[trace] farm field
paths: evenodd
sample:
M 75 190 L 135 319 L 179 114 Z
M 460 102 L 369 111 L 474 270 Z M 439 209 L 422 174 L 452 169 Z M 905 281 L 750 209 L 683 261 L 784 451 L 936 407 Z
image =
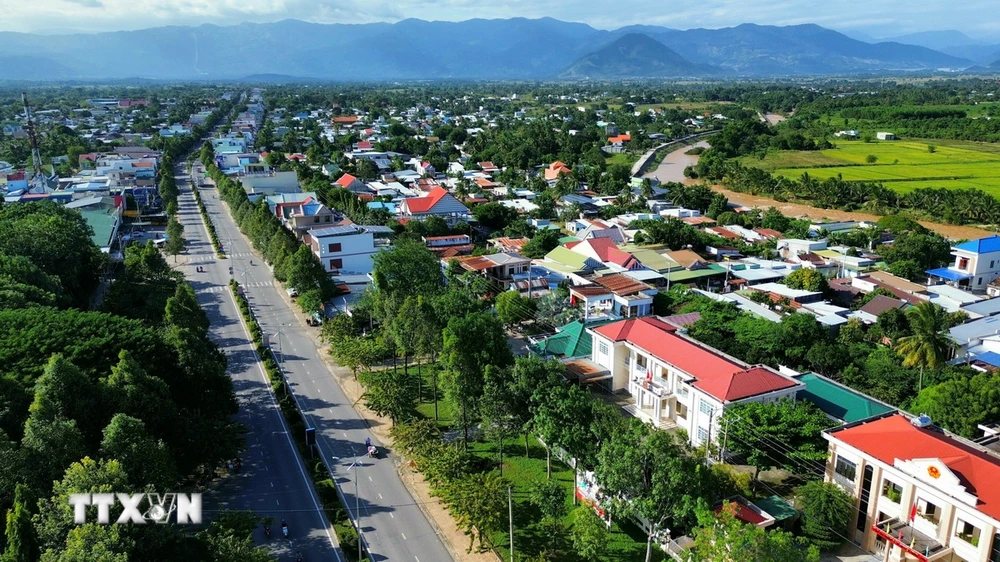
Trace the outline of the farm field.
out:
M 816 152 L 782 152 L 770 154 L 764 159 L 743 159 L 744 164 L 763 168 L 785 177 L 796 179 L 807 173 L 816 180 L 839 176 L 848 181 L 879 181 L 894 190 L 904 193 L 923 187 L 966 188 L 978 188 L 1000 198 L 1000 153 L 977 150 L 978 146 L 971 143 L 942 145 L 932 141 L 886 141 L 874 143 L 859 141 L 837 141 L 837 148 Z M 870 154 L 878 159 L 872 164 L 867 163 Z M 936 150 L 932 153 L 927 149 L 932 144 Z

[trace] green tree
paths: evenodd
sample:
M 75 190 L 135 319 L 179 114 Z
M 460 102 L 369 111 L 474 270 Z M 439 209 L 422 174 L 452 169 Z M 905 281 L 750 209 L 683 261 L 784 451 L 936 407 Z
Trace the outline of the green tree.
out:
M 547 477 L 551 478 L 551 447 L 559 447 L 565 450 L 575 458 L 589 457 L 591 452 L 590 448 L 594 445 L 590 432 L 593 410 L 591 403 L 593 399 L 587 391 L 578 386 L 551 380 L 537 387 L 532 399 L 535 405 L 532 426 L 542 437 L 545 443 L 547 456 L 546 461 Z
M 87 456 L 67 467 L 63 479 L 54 483 L 51 498 L 39 501 L 39 515 L 36 521 L 40 547 L 44 550 L 57 549 L 67 541 L 67 535 L 73 526 L 73 509 L 69 502 L 69 495 L 77 493 L 114 493 L 129 489 L 128 478 L 120 463 L 115 460 L 107 460 L 95 461 Z M 88 520 L 93 520 L 96 516 L 96 508 L 89 508 L 88 513 Z M 113 521 L 120 513 L 120 509 L 113 509 L 111 515 Z
M 509 224 L 518 219 L 517 211 L 514 209 L 495 202 L 491 202 L 474 207 L 473 214 L 480 224 L 487 228 L 494 230 L 501 230 L 507 227 Z
M 483 428 L 488 438 L 496 442 L 499 456 L 498 463 L 500 475 L 503 476 L 503 451 L 504 441 L 517 433 L 521 428 L 516 410 L 518 406 L 516 382 L 509 370 L 487 366 L 484 373 L 484 389 L 480 407 Z
M 562 527 L 562 521 L 567 511 L 566 504 L 567 490 L 560 481 L 549 479 L 533 481 L 529 493 L 529 502 L 537 508 L 542 514 L 542 526 L 545 527 L 550 540 L 550 549 L 555 550 L 558 539 L 564 531 Z
M 978 373 L 971 376 L 962 374 L 935 385 L 929 386 L 921 390 L 909 409 L 914 412 L 925 413 L 933 419 L 935 423 L 968 439 L 973 439 L 980 436 L 979 424 L 991 424 L 1000 420 L 1000 375 L 992 373 Z
M 818 548 L 825 551 L 831 551 L 839 547 L 847 530 L 852 512 L 853 498 L 836 484 L 815 480 L 796 488 L 796 496 L 803 515 L 803 534 Z
M 559 240 L 562 233 L 558 230 L 545 228 L 538 230 L 522 248 L 522 254 L 526 257 L 534 259 L 539 259 L 543 257 L 559 245 Z
M 179 254 L 183 252 L 185 245 L 185 241 L 183 237 L 183 233 L 184 227 L 176 219 L 173 215 L 168 222 L 166 233 L 168 237 L 164 248 L 167 254 L 175 257 L 175 263 Z
M 946 311 L 938 305 L 928 302 L 923 302 L 908 310 L 906 314 L 913 334 L 899 338 L 895 349 L 903 358 L 903 366 L 908 368 L 919 367 L 920 371 L 917 392 L 922 390 L 924 370 L 927 368 L 936 369 L 946 361 L 953 342 L 948 332 L 948 316 Z
M 503 324 L 508 326 L 512 326 L 529 319 L 533 318 L 535 313 L 535 300 L 526 297 L 522 297 L 517 291 L 504 291 L 497 296 L 495 300 L 495 309 L 498 317 Z
M 755 402 L 740 403 L 724 410 L 720 423 L 722 430 L 721 443 L 725 443 L 726 452 L 745 456 L 748 463 L 755 467 L 754 480 L 758 480 L 760 471 L 776 467 L 783 467 L 792 472 L 810 474 L 826 457 L 827 446 L 820 433 L 834 424 L 830 419 L 812 403 L 783 399 L 776 402 L 767 403 Z
M 6 546 L 2 558 L 3 562 L 32 562 L 38 559 L 39 551 L 32 521 L 32 502 L 30 497 L 31 493 L 27 485 L 19 484 L 16 487 L 13 506 L 7 511 L 5 532 L 6 538 Z
M 129 562 L 136 547 L 135 541 L 124 526 L 110 525 L 100 525 L 93 523 L 71 528 L 68 532 L 63 546 L 47 550 L 42 558 L 42 562 Z
M 728 204 L 728 199 L 723 194 L 717 193 L 714 194 L 706 211 L 706 215 L 714 219 L 719 217 L 719 215 L 725 212 L 729 209 Z
M 694 556 L 700 562 L 741 562 L 749 560 L 756 562 L 818 562 L 820 554 L 818 548 L 809 544 L 806 539 L 794 537 L 791 533 L 779 530 L 769 531 L 755 525 L 744 524 L 735 517 L 736 509 L 733 503 L 725 503 L 722 511 L 717 516 L 706 509 L 700 512 L 698 517 L 700 526 L 695 532 Z
M 874 164 L 878 161 L 878 157 L 874 154 L 870 154 L 866 156 L 866 163 L 869 164 Z
M 784 280 L 785 285 L 791 288 L 795 289 L 819 292 L 824 292 L 829 288 L 826 279 L 818 270 L 809 268 L 801 268 L 790 273 Z
M 498 529 L 506 518 L 508 482 L 497 474 L 489 471 L 489 473 L 474 473 L 458 479 L 447 486 L 442 499 L 449 508 L 459 527 L 470 539 L 468 552 L 472 552 L 474 543 L 478 540 L 481 550 L 485 548 L 483 537 Z
M 397 243 L 393 249 L 376 253 L 373 257 L 373 275 L 375 287 L 382 304 L 388 301 L 401 303 L 405 295 L 417 295 L 432 297 L 439 293 L 443 280 L 440 262 L 423 244 L 414 241 L 404 240 Z
M 465 447 L 468 443 L 468 429 L 483 392 L 484 378 L 483 371 L 488 365 L 502 368 L 511 364 L 513 360 L 505 335 L 499 322 L 494 314 L 479 312 L 462 317 L 451 317 L 443 333 L 442 360 L 447 369 L 445 383 L 446 394 L 459 406 Z
M 600 562 L 607 559 L 609 532 L 605 523 L 599 517 L 591 506 L 579 506 L 572 512 L 572 528 L 571 539 L 574 551 L 579 558 L 587 562 Z
M 394 369 L 386 369 L 364 374 L 360 379 L 365 386 L 364 400 L 367 407 L 380 416 L 388 416 L 392 421 L 393 425 L 400 422 L 405 422 L 412 418 L 415 412 L 415 394 L 412 382 L 406 374 Z
M 694 516 L 693 507 L 704 494 L 708 469 L 672 434 L 654 429 L 633 417 L 625 427 L 611 436 L 598 452 L 595 473 L 596 479 L 605 495 L 611 499 L 611 510 L 619 516 L 638 515 L 650 523 L 647 538 L 646 562 L 651 562 L 653 537 L 669 523 L 671 527 L 684 527 Z
M 150 436 L 144 423 L 140 420 L 124 414 L 116 414 L 104 431 L 104 438 L 101 444 L 101 453 L 103 457 L 118 460 L 129 477 L 129 481 L 134 487 L 141 488 L 149 485 L 156 489 L 167 489 L 175 483 L 177 478 L 170 453 L 165 443 Z

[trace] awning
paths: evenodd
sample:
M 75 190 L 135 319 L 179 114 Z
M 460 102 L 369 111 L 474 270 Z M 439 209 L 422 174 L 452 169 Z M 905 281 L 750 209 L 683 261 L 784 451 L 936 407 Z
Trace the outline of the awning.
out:
M 970 274 L 965 274 L 949 268 L 938 268 L 934 269 L 928 270 L 925 272 L 930 276 L 937 277 L 951 281 L 960 281 L 970 279 L 974 276 Z

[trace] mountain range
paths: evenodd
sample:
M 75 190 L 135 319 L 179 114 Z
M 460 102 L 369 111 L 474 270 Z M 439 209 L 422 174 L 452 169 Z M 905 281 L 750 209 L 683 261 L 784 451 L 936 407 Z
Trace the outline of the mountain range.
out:
M 514 18 L 497 20 L 474 19 L 461 22 L 433 22 L 409 19 L 394 23 L 350 24 L 321 24 L 292 20 L 261 24 L 245 23 L 230 26 L 162 27 L 136 31 L 51 35 L 0 32 L 0 78 L 50 80 L 144 78 L 170 80 L 209 79 L 239 79 L 252 75 L 274 75 L 331 80 L 508 79 L 606 78 L 716 76 L 797 76 L 956 69 L 991 63 L 943 53 L 923 46 L 890 42 L 868 43 L 813 24 L 778 27 L 747 24 L 729 28 L 679 30 L 654 26 L 630 26 L 610 31 L 548 18 L 536 19 Z

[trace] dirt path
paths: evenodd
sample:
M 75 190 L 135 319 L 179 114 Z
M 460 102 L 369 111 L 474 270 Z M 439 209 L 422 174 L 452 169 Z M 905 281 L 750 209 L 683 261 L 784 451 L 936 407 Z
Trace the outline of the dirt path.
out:
M 843 211 L 834 209 L 822 209 L 798 203 L 782 203 L 770 198 L 731 191 L 719 185 L 713 185 L 712 189 L 726 195 L 730 202 L 749 207 L 775 207 L 786 216 L 816 220 L 847 221 L 877 221 L 880 216 L 868 213 Z M 656 177 L 662 182 L 681 182 L 691 185 L 699 182 L 684 177 L 683 172 L 685 167 L 696 164 L 699 157 L 685 154 L 692 147 L 684 146 L 667 154 L 656 170 L 648 173 L 643 177 Z M 993 232 L 975 227 L 944 224 L 927 221 L 919 221 L 923 226 L 950 239 L 976 239 L 993 234 Z M 706 141 L 701 141 L 694 146 L 709 146 Z
M 731 191 L 715 184 L 712 189 L 726 195 L 730 202 L 749 207 L 756 207 L 765 208 L 774 206 L 786 216 L 818 220 L 827 219 L 833 221 L 876 221 L 881 217 L 869 213 L 844 211 L 833 209 L 822 209 L 798 203 L 782 203 L 770 198 Z M 974 239 L 992 235 L 990 231 L 975 227 L 943 224 L 926 221 L 918 221 L 925 227 L 949 239 Z

